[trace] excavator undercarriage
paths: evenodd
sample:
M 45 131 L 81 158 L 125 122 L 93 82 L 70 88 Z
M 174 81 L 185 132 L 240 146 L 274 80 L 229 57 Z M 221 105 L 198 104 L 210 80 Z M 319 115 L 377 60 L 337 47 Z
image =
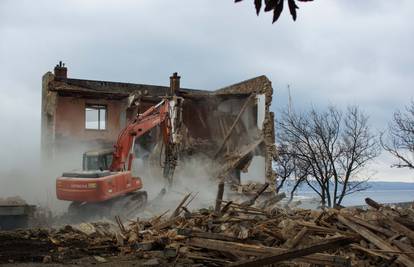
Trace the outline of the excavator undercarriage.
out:
M 146 191 L 135 191 L 124 195 L 101 202 L 71 202 L 68 209 L 68 215 L 73 219 L 81 221 L 86 220 L 101 218 L 114 218 L 115 216 L 119 216 L 127 218 L 131 216 L 135 213 L 140 211 L 144 208 L 147 203 L 148 196 Z

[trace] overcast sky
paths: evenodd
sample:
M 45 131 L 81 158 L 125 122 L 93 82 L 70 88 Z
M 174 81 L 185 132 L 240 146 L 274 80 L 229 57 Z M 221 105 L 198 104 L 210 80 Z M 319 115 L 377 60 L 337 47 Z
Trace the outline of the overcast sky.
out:
M 67 65 L 70 77 L 104 80 L 167 85 L 171 72 L 178 71 L 182 77 L 182 86 L 191 88 L 214 89 L 264 74 L 273 81 L 274 93 L 273 111 L 287 105 L 287 85 L 290 84 L 294 107 L 301 107 L 336 105 L 342 108 L 349 104 L 359 104 L 369 116 L 374 131 L 383 130 L 395 110 L 408 104 L 414 96 L 414 24 L 411 17 L 414 12 L 414 1 L 410 0 L 318 0 L 308 3 L 301 3 L 297 21 L 293 23 L 286 9 L 277 24 L 271 25 L 271 14 L 266 13 L 257 17 L 251 0 L 236 4 L 231 0 L 133 0 L 129 1 L 79 0 L 22 1 L 18 0 L 0 0 L 0 119 L 2 123 L 0 137 L 0 167 L 6 168 L 32 159 L 39 146 L 40 134 L 40 116 L 41 76 L 62 59 Z M 383 154 L 372 167 L 377 171 L 374 180 L 400 180 L 414 182 L 414 172 L 390 169 L 391 158 Z

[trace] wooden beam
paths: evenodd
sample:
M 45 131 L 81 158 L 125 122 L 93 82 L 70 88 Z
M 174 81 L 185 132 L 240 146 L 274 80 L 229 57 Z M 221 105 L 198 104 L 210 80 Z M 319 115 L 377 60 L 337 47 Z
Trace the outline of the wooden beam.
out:
M 382 239 L 367 229 L 347 219 L 341 215 L 338 215 L 338 220 L 342 223 L 348 227 L 379 248 L 383 250 L 386 250 L 393 251 L 393 250 L 401 252 L 396 248 L 392 246 L 386 241 Z M 405 255 L 401 255 L 397 258 L 397 262 L 404 265 L 408 267 L 414 267 L 414 263 L 410 258 Z
M 231 253 L 237 252 L 238 254 L 246 256 L 263 256 L 271 254 L 280 253 L 287 251 L 287 249 L 281 248 L 261 246 L 239 243 L 235 242 L 231 242 L 209 239 L 191 238 L 187 241 L 187 245 L 190 246 Z M 318 264 L 330 266 L 345 267 L 350 266 L 350 259 L 344 257 L 331 255 L 327 254 L 317 253 L 315 254 L 306 256 L 295 259 L 293 261 L 297 262 Z
M 335 237 L 307 247 L 306 248 L 289 250 L 268 256 L 261 257 L 251 260 L 247 260 L 228 265 L 234 267 L 254 267 L 273 264 L 284 261 L 286 261 L 306 256 L 331 249 L 346 246 L 355 241 L 348 237 Z
M 367 228 L 376 232 L 381 233 L 388 237 L 391 237 L 395 235 L 395 233 L 385 228 L 371 224 L 366 221 L 354 216 L 350 217 L 348 217 L 348 219 Z
M 413 242 L 414 240 L 414 231 L 413 231 L 405 226 L 396 221 L 390 220 L 392 219 L 385 219 L 386 224 L 390 225 L 392 230 L 393 230 L 398 233 L 400 233 L 406 236 L 412 240 Z
M 391 259 L 391 257 L 377 251 L 375 251 L 371 249 L 365 248 L 359 245 L 355 244 L 351 244 L 351 248 L 364 252 L 373 256 L 379 257 L 383 258 L 387 260 Z
M 305 226 L 307 227 L 309 231 L 313 232 L 326 233 L 331 233 L 335 234 L 338 233 L 344 235 L 349 235 L 349 232 L 339 230 L 335 228 L 330 228 L 322 226 L 315 225 L 314 223 L 310 222 L 302 221 L 298 221 L 297 224 L 301 226 Z
M 395 217 L 394 220 L 407 227 L 412 230 L 414 230 L 414 221 L 411 220 L 406 218 L 400 217 Z
M 169 219 L 163 222 L 157 224 L 151 227 L 150 229 L 155 229 L 157 231 L 161 230 L 165 228 L 167 228 L 175 224 L 180 218 L 181 217 L 177 216 L 176 217 Z
M 392 240 L 391 242 L 396 246 L 404 253 L 401 254 L 406 254 L 412 259 L 414 259 L 414 248 L 411 246 L 399 240 Z
M 181 208 L 191 195 L 191 193 L 190 193 L 186 195 L 179 204 L 170 217 L 170 219 L 172 219 L 177 216 L 179 215 Z
M 378 202 L 375 201 L 370 198 L 365 198 L 365 200 L 366 204 L 378 210 L 383 207 L 383 205 L 378 203 Z
M 221 208 L 221 204 L 223 199 L 224 189 L 224 182 L 225 181 L 221 180 L 218 185 L 218 189 L 216 199 L 215 207 L 215 211 L 217 215 L 220 215 Z
M 239 121 L 242 115 L 248 106 L 248 105 L 255 95 L 256 94 L 251 94 L 247 99 L 243 105 L 240 111 L 237 116 L 232 125 L 225 136 L 219 148 L 216 152 L 214 156 L 214 158 L 218 158 L 217 157 L 230 137 L 235 127 Z
M 260 196 L 260 195 L 264 193 L 264 192 L 267 188 L 269 185 L 269 183 L 265 183 L 254 195 L 252 198 L 242 203 L 241 202 L 241 206 L 252 206 Z
M 229 236 L 224 234 L 207 232 L 200 232 L 194 231 L 191 229 L 183 229 L 181 228 L 177 230 L 177 234 L 189 237 L 194 237 L 208 239 L 220 240 L 224 241 L 235 242 L 243 242 L 243 240 L 235 237 Z
M 116 214 L 115 218 L 118 225 L 118 226 L 123 234 L 127 233 L 126 232 L 126 230 L 122 222 L 120 217 L 117 215 Z
M 305 226 L 291 239 L 287 240 L 284 245 L 285 248 L 292 249 L 296 247 L 303 238 L 308 232 L 308 228 Z

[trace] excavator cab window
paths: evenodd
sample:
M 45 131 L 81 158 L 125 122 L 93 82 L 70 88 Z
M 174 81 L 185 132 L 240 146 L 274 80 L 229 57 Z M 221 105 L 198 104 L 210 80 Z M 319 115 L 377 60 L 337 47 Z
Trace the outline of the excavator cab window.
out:
M 83 163 L 83 169 L 87 171 L 92 170 L 108 170 L 112 162 L 113 157 L 112 153 L 106 153 L 104 154 L 90 155 L 84 154 Z

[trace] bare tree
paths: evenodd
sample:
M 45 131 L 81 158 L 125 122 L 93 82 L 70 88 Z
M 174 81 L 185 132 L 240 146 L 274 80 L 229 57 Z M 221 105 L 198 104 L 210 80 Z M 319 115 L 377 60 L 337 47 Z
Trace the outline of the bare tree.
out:
M 295 164 L 294 159 L 289 151 L 289 150 L 286 144 L 282 144 L 277 147 L 278 156 L 274 159 L 277 164 L 275 164 L 275 170 L 278 176 L 278 184 L 275 192 L 279 192 L 282 187 L 284 186 L 286 181 L 291 178 L 295 169 Z
M 285 0 L 254 0 L 255 10 L 256 8 L 256 13 L 258 16 L 262 8 L 263 3 L 264 1 L 264 12 L 273 12 L 273 19 L 272 23 L 276 22 L 279 18 L 284 8 L 284 4 Z M 297 16 L 297 11 L 295 11 L 299 8 L 296 4 L 296 0 L 287 0 L 288 7 L 291 15 L 294 21 L 296 20 Z M 298 0 L 297 1 L 301 2 L 305 2 L 314 1 L 312 0 Z M 242 0 L 235 0 L 235 2 L 240 2 L 244 0 Z
M 296 161 L 293 153 L 290 152 L 293 151 L 289 148 L 287 144 L 280 144 L 277 148 L 277 157 L 274 158 L 275 164 L 275 171 L 277 174 L 278 183 L 277 185 L 276 192 L 279 192 L 284 187 L 286 183 L 293 186 L 290 192 L 289 202 L 293 201 L 294 194 L 298 188 L 305 180 L 307 176 L 307 171 L 304 172 L 303 170 L 307 170 L 309 169 L 303 166 L 301 167 L 297 166 L 304 162 Z
M 385 139 L 384 134 L 381 135 L 381 144 L 383 148 L 394 156 L 397 160 L 399 161 L 391 166 L 393 167 L 414 169 L 414 101 L 411 101 L 410 106 L 407 106 L 403 112 L 399 110 L 395 112 L 392 120 L 388 127 L 388 136 L 387 141 L 383 140 Z
M 308 113 L 282 112 L 281 119 L 277 124 L 279 146 L 288 148 L 283 152 L 291 157 L 295 170 L 290 175 L 294 174 L 297 181 L 295 185 L 305 182 L 320 197 L 322 206 L 333 206 L 340 205 L 346 195 L 366 189 L 366 177 L 361 180 L 360 172 L 365 169 L 368 163 L 379 154 L 379 147 L 375 137 L 370 131 L 368 125 L 368 118 L 356 107 L 348 107 L 345 114 L 331 106 L 327 111 L 320 112 L 313 108 Z M 276 167 L 281 164 L 276 160 Z

